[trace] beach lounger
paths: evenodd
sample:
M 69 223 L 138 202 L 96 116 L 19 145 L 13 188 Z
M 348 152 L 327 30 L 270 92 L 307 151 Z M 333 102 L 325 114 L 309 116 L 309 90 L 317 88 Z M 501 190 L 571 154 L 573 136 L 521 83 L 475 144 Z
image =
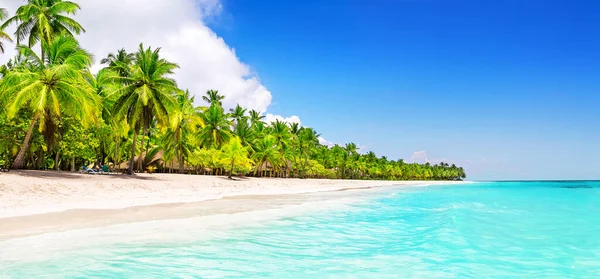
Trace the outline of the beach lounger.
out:
M 86 166 L 82 166 L 82 170 L 81 168 L 80 173 L 97 174 L 99 174 L 99 172 L 92 169 L 87 168 Z
M 107 175 L 111 174 L 111 170 L 107 167 L 109 166 L 104 165 L 101 167 L 100 174 L 104 174 Z

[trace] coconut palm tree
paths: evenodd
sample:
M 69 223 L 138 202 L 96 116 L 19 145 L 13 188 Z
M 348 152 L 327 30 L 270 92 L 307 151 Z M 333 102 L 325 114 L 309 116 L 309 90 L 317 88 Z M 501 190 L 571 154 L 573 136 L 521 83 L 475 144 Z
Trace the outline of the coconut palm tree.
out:
M 4 28 L 1 28 L 0 26 L 0 52 L 3 53 L 4 53 L 4 46 L 2 42 L 2 40 L 6 40 L 7 41 L 12 42 L 12 40 L 10 36 L 6 33 L 4 32 Z M 0 8 L 0 21 L 1 21 L 5 20 L 8 16 L 8 13 L 6 9 L 4 8 Z
M 235 122 L 235 126 L 237 126 L 240 122 L 244 121 L 248 121 L 246 119 L 246 113 L 247 109 L 243 108 L 238 103 L 237 105 L 234 109 L 230 109 L 230 116 Z
M 278 166 L 281 160 L 281 154 L 275 137 L 271 135 L 268 135 L 263 138 L 257 140 L 254 146 L 254 152 L 251 157 L 256 164 L 255 171 L 255 175 L 259 175 L 262 176 L 263 167 L 270 164 L 273 169 L 272 172 Z
M 148 129 L 153 121 L 157 120 L 160 125 L 167 126 L 169 122 L 169 112 L 175 105 L 174 93 L 179 91 L 175 81 L 169 77 L 179 65 L 160 58 L 160 48 L 153 50 L 144 47 L 141 43 L 138 50 L 135 55 L 135 60 L 130 70 L 130 75 L 126 77 L 121 77 L 116 80 L 125 85 L 112 93 L 119 96 L 113 107 L 112 114 L 117 120 L 122 119 L 128 123 L 133 131 L 133 142 L 128 173 L 133 175 L 133 169 L 136 147 L 137 136 L 141 128 L 145 137 Z M 144 146 L 144 138 L 142 136 L 142 149 Z
M 196 132 L 198 127 L 203 127 L 204 123 L 200 115 L 202 109 L 198 107 L 194 107 L 194 97 L 190 97 L 190 93 L 186 90 L 185 92 L 178 92 L 176 99 L 176 105 L 171 114 L 170 125 L 163 138 L 163 147 L 165 148 L 165 152 L 172 152 L 172 154 L 177 160 L 179 164 L 179 171 L 183 172 L 184 168 L 185 158 L 189 156 L 193 151 L 193 147 L 191 143 L 191 136 Z
M 201 114 L 201 118 L 205 125 L 199 132 L 197 136 L 197 139 L 201 147 L 209 148 L 211 147 L 220 148 L 222 144 L 228 142 L 232 136 L 230 128 L 232 124 L 225 115 L 223 109 L 220 105 L 213 105 Z
M 305 170 L 308 165 L 311 152 L 318 144 L 318 138 L 320 135 L 316 133 L 315 129 L 305 127 L 301 127 L 298 133 L 298 145 L 299 149 L 298 151 L 300 156 L 301 162 L 301 175 L 304 179 L 305 175 Z
M 224 98 L 224 96 L 219 94 L 218 90 L 211 90 L 207 91 L 206 95 L 202 97 L 203 100 L 208 103 L 212 106 L 215 105 L 222 106 L 222 101 Z
M 281 148 L 282 153 L 286 149 L 288 144 L 291 137 L 291 134 L 290 134 L 288 125 L 284 122 L 277 119 L 276 121 L 272 123 L 272 128 L 271 133 L 276 139 L 278 144 Z
M 77 21 L 65 15 L 74 15 L 81 7 L 74 2 L 61 0 L 27 0 L 26 4 L 18 8 L 15 15 L 7 20 L 0 28 L 3 29 L 12 24 L 17 24 L 17 28 L 15 35 L 18 46 L 27 39 L 27 46 L 32 47 L 40 41 L 51 42 L 53 38 L 63 33 L 72 36 L 86 31 Z M 43 45 L 41 55 L 43 61 L 45 55 Z
M 228 178 L 232 180 L 232 175 L 236 164 L 250 168 L 252 163 L 248 157 L 248 151 L 247 147 L 243 146 L 239 138 L 233 136 L 228 143 L 224 145 L 221 149 L 223 158 L 222 163 L 230 169 L 229 172 Z
M 110 69 L 116 72 L 123 77 L 127 77 L 129 74 L 130 67 L 135 60 L 135 53 L 128 53 L 123 49 L 119 49 L 116 54 L 111 53 L 105 58 L 101 59 L 101 64 L 107 64 Z
M 250 121 L 252 126 L 255 126 L 257 123 L 262 122 L 265 117 L 266 116 L 261 115 L 261 113 L 255 110 L 250 110 L 249 114 L 250 116 Z
M 21 67 L 7 73 L 0 89 L 2 93 L 1 98 L 7 105 L 7 116 L 12 119 L 21 109 L 28 109 L 33 115 L 28 131 L 20 150 L 11 168 L 15 169 L 23 167 L 25 153 L 28 149 L 34 127 L 40 121 L 40 130 L 44 130 L 53 119 L 60 118 L 63 114 L 72 115 L 86 124 L 95 121 L 98 113 L 99 99 L 82 74 L 91 64 L 91 55 L 79 46 L 78 42 L 70 36 L 59 36 L 49 44 L 43 43 L 47 56 L 45 60 L 39 57 L 30 47 L 20 46 L 18 49 L 28 62 L 29 67 Z
M 243 121 L 236 125 L 235 127 L 234 134 L 239 138 L 243 145 L 250 147 L 250 152 L 252 152 L 253 142 L 256 137 L 256 130 L 250 127 L 250 126 L 247 121 Z

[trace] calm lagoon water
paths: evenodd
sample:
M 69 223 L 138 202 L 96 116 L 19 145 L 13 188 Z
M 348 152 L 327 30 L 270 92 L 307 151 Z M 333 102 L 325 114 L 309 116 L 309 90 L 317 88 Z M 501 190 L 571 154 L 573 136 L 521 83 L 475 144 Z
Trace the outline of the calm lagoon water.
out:
M 563 182 L 495 182 L 413 188 L 391 188 L 333 193 L 317 199 L 308 199 L 304 204 L 282 205 L 280 208 L 233 214 L 132 224 L 48 234 L 0 242 L 0 278 L 313 278 L 598 278 L 600 274 L 600 182 L 567 181 Z

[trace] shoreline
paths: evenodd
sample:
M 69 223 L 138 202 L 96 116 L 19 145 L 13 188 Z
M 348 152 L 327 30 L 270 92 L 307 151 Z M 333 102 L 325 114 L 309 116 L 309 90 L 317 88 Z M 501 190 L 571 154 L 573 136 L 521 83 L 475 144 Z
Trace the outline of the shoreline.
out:
M 139 174 L 134 177 L 122 175 L 95 175 L 48 171 L 19 171 L 0 174 L 0 239 L 8 239 L 40 234 L 48 232 L 103 226 L 117 224 L 220 214 L 226 214 L 263 209 L 272 209 L 280 203 L 296 204 L 305 202 L 308 194 L 326 193 L 356 190 L 365 190 L 387 186 L 412 187 L 466 183 L 451 181 L 380 181 L 271 178 L 247 178 L 232 180 L 223 177 L 175 174 Z
M 283 178 L 244 178 L 232 180 L 225 177 L 215 176 L 172 174 L 138 174 L 133 177 L 119 174 L 109 175 L 95 175 L 65 172 L 47 171 L 14 171 L 0 174 L 0 219 L 58 212 L 76 209 L 118 209 L 141 206 L 181 203 L 189 203 L 221 199 L 226 197 L 239 196 L 282 195 L 312 193 L 387 186 L 409 186 L 466 183 L 453 181 L 399 181 L 353 180 L 305 179 Z

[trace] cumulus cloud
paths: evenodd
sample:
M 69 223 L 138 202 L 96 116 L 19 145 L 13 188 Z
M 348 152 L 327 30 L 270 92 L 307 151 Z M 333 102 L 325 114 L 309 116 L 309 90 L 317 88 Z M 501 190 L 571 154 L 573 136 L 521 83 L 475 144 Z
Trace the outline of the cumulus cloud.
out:
M 289 117 L 284 117 L 280 115 L 276 115 L 268 113 L 265 115 L 264 122 L 265 122 L 269 124 L 274 122 L 277 120 L 288 123 L 289 124 L 293 123 L 297 123 L 301 126 L 301 122 L 299 117 L 295 115 L 293 115 Z
M 428 162 L 429 162 L 428 155 L 427 157 L 427 152 L 424 150 L 420 151 L 417 151 L 412 154 L 410 158 L 410 162 L 420 163 L 422 164 Z
M 271 93 L 261 83 L 257 74 L 252 71 L 251 67 L 241 62 L 234 49 L 228 46 L 225 41 L 209 28 L 205 23 L 210 17 L 218 16 L 222 9 L 220 0 L 176 0 L 172 1 L 156 0 L 79 0 L 82 9 L 75 18 L 83 25 L 87 32 L 78 37 L 83 47 L 92 52 L 97 63 L 110 52 L 123 48 L 130 52 L 136 51 L 141 41 L 147 47 L 162 47 L 161 52 L 165 58 L 179 64 L 181 68 L 176 73 L 175 78 L 181 88 L 189 89 L 192 94 L 200 96 L 210 89 L 216 89 L 227 97 L 223 103 L 226 108 L 234 107 L 238 103 L 243 106 L 265 112 L 271 102 Z M 12 14 L 23 0 L 4 0 L 3 4 Z M 6 55 L 0 55 L 0 63 L 6 62 L 15 52 L 9 44 Z M 100 65 L 95 65 L 92 69 L 99 69 Z M 197 96 L 196 101 L 200 102 L 201 98 Z
M 330 147 L 332 147 L 336 144 L 335 143 L 328 141 L 324 138 L 321 136 L 318 137 L 319 144 Z
M 422 164 L 427 163 L 434 164 L 438 164 L 442 162 L 448 163 L 452 160 L 450 160 L 446 158 L 430 158 L 425 150 L 421 150 L 423 151 L 417 151 L 412 154 L 409 160 L 409 162 Z
M 367 146 L 363 145 L 359 145 L 361 144 L 357 145 L 358 150 L 356 151 L 360 154 L 367 154 L 365 153 L 369 152 L 369 148 Z

